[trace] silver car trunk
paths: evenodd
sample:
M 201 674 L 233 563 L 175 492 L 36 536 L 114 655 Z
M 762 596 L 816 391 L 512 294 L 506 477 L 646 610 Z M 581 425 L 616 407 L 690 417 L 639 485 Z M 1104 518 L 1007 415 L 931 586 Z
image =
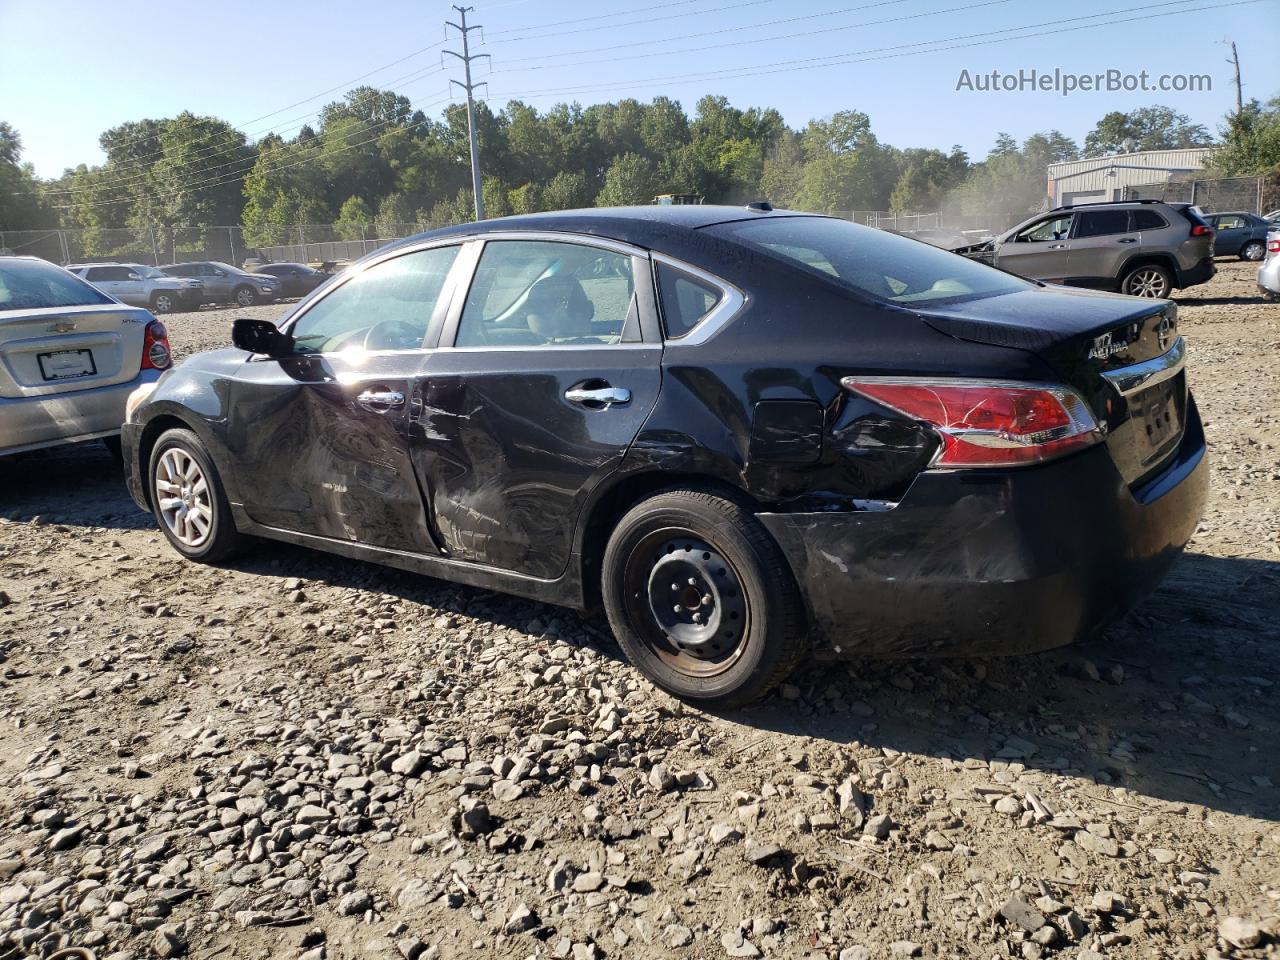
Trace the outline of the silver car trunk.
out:
M 123 383 L 134 379 L 140 370 L 146 326 L 153 319 L 146 310 L 116 304 L 0 310 L 0 398 L 47 396 Z

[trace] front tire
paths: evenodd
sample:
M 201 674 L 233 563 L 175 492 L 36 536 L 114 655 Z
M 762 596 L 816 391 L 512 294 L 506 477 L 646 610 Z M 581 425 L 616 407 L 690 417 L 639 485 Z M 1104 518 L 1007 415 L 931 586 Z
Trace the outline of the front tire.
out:
M 1172 277 L 1168 269 L 1158 264 L 1143 264 L 1133 268 L 1124 276 L 1121 286 L 1121 292 L 1133 296 L 1152 299 L 1166 298 L 1173 289 Z
M 167 431 L 159 437 L 151 453 L 148 475 L 150 501 L 161 530 L 174 548 L 185 557 L 202 562 L 214 563 L 230 558 L 243 544 L 244 538 L 235 528 L 225 491 L 216 469 L 196 434 L 188 429 L 176 428 Z
M 151 300 L 151 306 L 152 312 L 158 315 L 172 313 L 175 309 L 175 298 L 171 295 L 167 293 L 155 293 Z
M 1259 240 L 1255 240 L 1247 243 L 1243 246 L 1240 252 L 1240 259 L 1253 262 L 1261 261 L 1265 255 L 1265 244 Z
M 659 687 L 678 697 L 714 708 L 737 707 L 759 699 L 792 672 L 807 648 L 800 595 L 790 569 L 778 546 L 748 510 L 728 498 L 697 489 L 674 489 L 641 501 L 621 518 L 609 539 L 603 562 L 602 593 L 610 626 L 630 661 Z
M 243 307 L 249 307 L 254 306 L 258 300 L 257 294 L 251 287 L 243 286 L 236 289 L 235 294 L 235 299 L 238 304 Z

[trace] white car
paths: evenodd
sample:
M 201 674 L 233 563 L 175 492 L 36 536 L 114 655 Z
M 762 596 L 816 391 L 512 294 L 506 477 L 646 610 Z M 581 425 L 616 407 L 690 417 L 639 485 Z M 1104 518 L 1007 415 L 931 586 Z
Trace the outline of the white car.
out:
M 70 264 L 68 270 L 121 302 L 149 308 L 153 313 L 162 314 L 185 309 L 196 309 L 202 301 L 203 285 L 199 280 L 173 277 L 151 266 L 134 263 Z
M 61 267 L 35 257 L 0 257 L 0 456 L 72 442 L 101 439 L 116 450 L 128 395 L 141 384 L 157 381 L 172 362 L 166 328 L 145 309 L 122 304 Z
M 1274 301 L 1280 300 L 1280 225 L 1268 232 L 1266 243 L 1265 260 L 1258 269 L 1257 281 L 1260 293 L 1267 299 Z

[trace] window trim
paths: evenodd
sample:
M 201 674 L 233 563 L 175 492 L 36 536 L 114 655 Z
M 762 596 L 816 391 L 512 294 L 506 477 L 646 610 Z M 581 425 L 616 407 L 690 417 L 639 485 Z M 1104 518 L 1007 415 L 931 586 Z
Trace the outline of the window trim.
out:
M 642 265 L 651 261 L 651 252 L 635 245 L 605 237 L 558 231 L 494 231 L 470 235 L 475 248 L 473 261 L 456 288 L 438 340 L 438 349 L 476 353 L 526 351 L 544 351 L 651 348 L 663 342 L 660 335 L 656 340 L 645 317 L 649 309 L 656 310 L 657 295 L 651 272 L 637 269 L 637 260 Z M 599 345 L 569 344 L 521 344 L 458 346 L 456 342 L 460 331 L 461 319 L 484 249 L 490 242 L 553 242 L 590 246 L 608 250 L 631 258 L 635 283 L 634 293 L 640 313 L 641 341 Z M 653 291 L 650 298 L 644 291 L 647 282 Z
M 388 356 L 425 353 L 433 349 L 433 337 L 438 333 L 444 312 L 449 307 L 458 282 L 460 265 L 466 258 L 470 245 L 465 238 L 449 237 L 393 249 L 363 264 L 357 269 L 349 267 L 338 279 L 318 296 L 304 300 L 280 324 L 280 331 L 290 336 L 296 324 L 321 302 L 373 267 L 401 257 L 443 247 L 456 246 L 459 250 L 446 274 L 439 297 L 430 317 L 420 347 L 366 351 L 363 356 Z M 296 355 L 300 357 L 343 357 L 344 351 L 327 351 Z
M 738 287 L 719 277 L 679 259 L 655 251 L 650 256 L 654 266 L 653 282 L 661 311 L 661 288 L 657 281 L 656 268 L 659 263 L 688 274 L 721 291 L 721 300 L 709 311 L 685 334 L 676 338 L 667 337 L 663 323 L 663 344 L 673 347 L 702 345 L 717 334 L 740 312 L 747 302 L 747 297 Z

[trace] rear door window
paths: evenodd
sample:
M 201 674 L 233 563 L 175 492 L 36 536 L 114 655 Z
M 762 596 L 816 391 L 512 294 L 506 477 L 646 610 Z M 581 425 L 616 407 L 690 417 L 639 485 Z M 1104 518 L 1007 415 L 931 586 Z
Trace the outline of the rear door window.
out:
M 1167 222 L 1156 211 L 1145 209 L 1133 210 L 1134 230 L 1151 230 L 1162 229 L 1168 226 Z
M 1076 238 L 1084 238 L 1119 234 L 1129 232 L 1129 210 L 1097 210 L 1080 212 L 1076 219 Z
M 625 253 L 575 242 L 495 240 L 486 243 L 465 303 L 456 338 L 456 346 L 598 346 L 640 341 L 639 317 L 635 294 L 633 257 Z

